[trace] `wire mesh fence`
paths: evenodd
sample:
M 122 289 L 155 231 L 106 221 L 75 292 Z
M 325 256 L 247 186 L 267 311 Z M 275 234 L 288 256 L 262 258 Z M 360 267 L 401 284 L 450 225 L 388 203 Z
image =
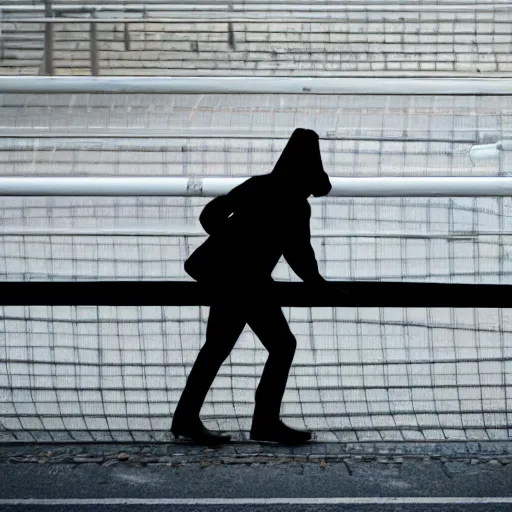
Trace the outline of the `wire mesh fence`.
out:
M 269 172 L 294 128 L 302 126 L 318 130 L 325 169 L 331 176 L 506 176 L 510 164 L 508 151 L 474 165 L 469 153 L 471 145 L 508 139 L 510 96 L 394 95 L 355 96 L 254 95 L 0 94 L 2 125 L 0 174 L 7 176 L 247 176 Z M 313 429 L 322 441 L 504 440 L 510 438 L 512 383 L 509 309 L 314 307 L 306 308 L 283 308 L 299 344 L 281 411 L 286 422 Z M 166 440 L 175 404 L 206 333 L 207 306 L 5 306 L 0 309 L 0 437 L 2 441 L 27 440 Z M 384 198 L 329 198 L 312 200 L 312 231 L 339 230 L 338 236 L 315 236 L 312 242 L 324 276 L 336 280 L 510 284 L 511 201 L 506 197 Z M 0 274 L 3 280 L 186 280 L 182 262 L 201 241 L 197 219 L 207 197 L 139 198 L 2 197 Z M 247 438 L 256 386 L 267 353 L 247 328 L 214 384 L 202 410 L 205 423 L 234 431 L 239 440 Z M 286 283 L 297 279 L 282 260 L 273 277 Z M 132 235 L 100 232 L 132 229 Z M 150 229 L 172 233 L 146 236 Z M 159 130 L 159 140 L 146 136 Z

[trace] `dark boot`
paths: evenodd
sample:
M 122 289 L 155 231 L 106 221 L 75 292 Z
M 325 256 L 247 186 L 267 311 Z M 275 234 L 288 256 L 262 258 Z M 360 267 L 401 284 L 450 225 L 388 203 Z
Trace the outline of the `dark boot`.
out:
M 279 411 L 280 407 L 275 403 L 270 403 L 268 407 L 256 404 L 250 434 L 250 439 L 256 441 L 271 442 L 275 442 L 287 445 L 295 445 L 302 444 L 311 440 L 311 432 L 303 430 L 294 429 L 284 424 L 279 418 Z
M 201 350 L 188 377 L 185 387 L 176 408 L 172 422 L 171 431 L 175 437 L 187 437 L 197 443 L 210 445 L 230 442 L 231 436 L 222 434 L 221 432 L 211 431 L 205 428 L 200 419 L 200 411 L 208 391 L 222 363 L 230 352 L 231 344 L 223 350 L 217 349 L 216 344 L 208 341 Z
M 294 445 L 305 443 L 311 439 L 311 432 L 290 428 L 279 419 L 282 399 L 286 385 L 289 371 L 295 351 L 296 339 L 291 335 L 281 337 L 274 345 L 268 345 L 269 356 L 265 365 L 260 383 L 256 391 L 255 402 L 256 402 L 250 434 L 250 440 L 276 442 L 283 444 Z
M 270 423 L 263 422 L 257 419 L 253 419 L 250 435 L 250 439 L 255 441 L 270 442 L 275 442 L 286 445 L 297 445 L 305 443 L 311 440 L 312 435 L 309 431 L 294 429 L 286 425 L 280 420 Z
M 212 445 L 227 443 L 231 440 L 231 436 L 222 433 L 218 431 L 213 431 L 208 429 L 204 426 L 199 418 L 188 418 L 181 416 L 175 414 L 172 424 L 171 431 L 176 438 L 184 437 L 189 438 L 193 441 L 199 444 Z

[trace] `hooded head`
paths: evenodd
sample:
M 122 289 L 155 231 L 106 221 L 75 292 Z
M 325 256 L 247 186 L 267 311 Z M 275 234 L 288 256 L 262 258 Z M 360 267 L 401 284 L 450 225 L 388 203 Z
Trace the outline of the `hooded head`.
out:
M 270 175 L 284 183 L 288 190 L 295 190 L 307 195 L 311 194 L 316 197 L 324 196 L 328 194 L 332 187 L 328 176 L 324 171 L 320 152 L 318 135 L 315 131 L 301 128 L 295 129 Z

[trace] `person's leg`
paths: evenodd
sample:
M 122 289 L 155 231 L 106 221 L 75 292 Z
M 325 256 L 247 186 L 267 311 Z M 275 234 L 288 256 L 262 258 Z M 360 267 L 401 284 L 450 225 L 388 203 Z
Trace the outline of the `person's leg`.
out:
M 228 356 L 236 343 L 246 323 L 240 309 L 228 304 L 211 305 L 207 326 L 206 341 L 202 347 L 190 373 L 174 414 L 172 431 L 183 433 L 183 424 L 187 429 L 191 425 L 200 425 L 199 414 L 206 396 L 222 364 Z
M 289 372 L 296 349 L 296 340 L 291 332 L 280 307 L 276 306 L 267 307 L 261 306 L 254 309 L 248 316 L 248 325 L 258 337 L 269 353 L 255 396 L 257 405 L 261 404 L 265 405 L 266 415 L 278 420 L 282 397 L 285 390 Z
M 248 317 L 248 324 L 258 337 L 269 353 L 255 397 L 255 407 L 251 432 L 251 439 L 273 441 L 294 444 L 307 441 L 311 438 L 311 432 L 291 429 L 282 423 L 279 418 L 282 399 L 284 394 L 289 372 L 296 349 L 296 340 L 291 331 L 280 307 L 274 304 L 253 307 Z

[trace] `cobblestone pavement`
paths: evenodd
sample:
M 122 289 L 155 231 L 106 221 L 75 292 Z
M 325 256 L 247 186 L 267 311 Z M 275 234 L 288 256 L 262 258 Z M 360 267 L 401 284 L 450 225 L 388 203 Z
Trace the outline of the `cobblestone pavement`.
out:
M 258 464 L 317 463 L 325 468 L 329 463 L 350 462 L 370 462 L 399 465 L 408 460 L 436 460 L 449 466 L 454 463 L 469 465 L 486 464 L 490 466 L 504 466 L 512 463 L 512 442 L 502 443 L 469 443 L 361 444 L 318 443 L 291 448 L 274 445 L 263 445 L 256 443 L 235 443 L 213 448 L 183 443 L 155 444 L 56 444 L 34 445 L 0 445 L 0 463 L 73 464 L 95 464 L 107 467 L 115 465 L 163 465 L 177 467 L 189 464 L 199 464 L 203 467 L 224 464 Z

